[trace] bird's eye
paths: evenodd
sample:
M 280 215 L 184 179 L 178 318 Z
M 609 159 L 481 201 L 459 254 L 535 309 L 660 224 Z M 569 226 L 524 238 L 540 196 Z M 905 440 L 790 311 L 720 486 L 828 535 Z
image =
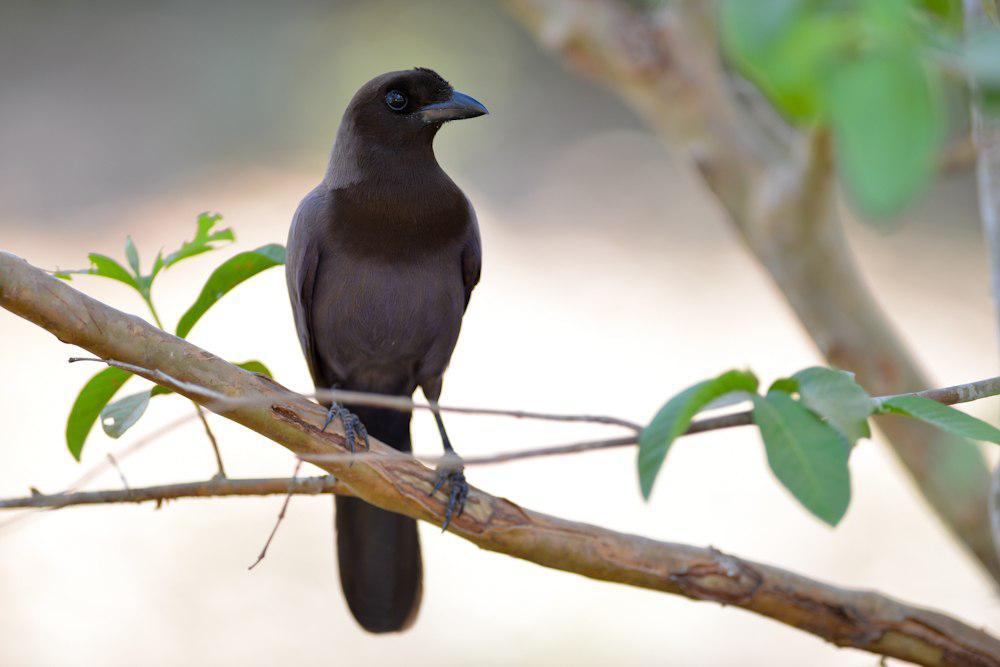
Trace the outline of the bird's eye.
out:
M 406 106 L 408 101 L 406 96 L 402 93 L 396 90 L 392 90 L 387 93 L 385 100 L 386 103 L 389 108 L 395 111 L 402 111 Z

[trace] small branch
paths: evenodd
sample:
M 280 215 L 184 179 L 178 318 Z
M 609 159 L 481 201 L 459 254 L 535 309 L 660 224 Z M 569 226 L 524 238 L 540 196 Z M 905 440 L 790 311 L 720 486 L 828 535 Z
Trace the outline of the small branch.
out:
M 109 452 L 107 455 L 107 459 L 114 468 L 118 474 L 123 486 L 124 490 L 128 492 L 130 488 L 126 478 L 123 471 L 119 465 L 113 454 Z
M 137 375 L 143 376 L 159 384 L 172 388 L 180 393 L 186 392 L 194 393 L 203 398 L 217 401 L 221 404 L 228 401 L 232 404 L 236 404 L 237 399 L 232 399 L 225 394 L 205 387 L 192 384 L 176 378 L 160 370 L 152 371 L 141 366 L 113 359 L 105 359 L 94 357 L 70 357 L 68 363 L 89 362 L 97 362 L 125 370 Z M 152 378 L 145 374 L 153 373 Z
M 980 215 L 990 263 L 991 291 L 993 297 L 996 317 L 1000 318 L 1000 114 L 990 112 L 982 100 L 983 94 L 973 78 L 968 82 L 972 92 L 970 107 L 976 163 L 977 185 Z M 994 28 L 989 15 L 991 9 L 995 14 L 996 8 L 995 0 L 964 0 L 965 33 L 967 39 L 972 39 Z
M 628 427 L 637 432 L 636 436 L 580 442 L 464 458 L 463 463 L 467 465 L 486 465 L 528 459 L 596 451 L 636 445 L 643 427 L 632 422 L 608 416 L 565 415 L 486 408 L 445 407 L 440 410 L 477 415 L 488 415 L 560 421 L 584 421 Z M 949 405 L 974 401 L 1000 394 L 1000 376 L 947 387 L 874 398 L 877 404 L 901 396 L 919 396 Z M 403 411 L 426 407 L 409 399 L 388 395 L 351 391 L 325 390 L 312 395 L 357 405 L 381 407 Z M 300 459 L 314 463 L 346 463 L 369 460 L 403 459 L 419 461 L 426 464 L 440 464 L 446 456 L 424 456 L 393 450 L 389 452 L 353 452 L 304 456 Z M 753 414 L 750 409 L 701 419 L 693 422 L 682 436 L 753 424 Z M 218 409 L 251 406 L 254 399 L 226 398 L 216 400 L 212 405 Z M 171 377 L 162 371 L 126 364 L 133 372 L 152 377 Z M 208 396 L 217 394 L 207 388 L 188 383 L 186 389 Z M 85 360 L 101 362 L 118 367 L 124 366 L 120 362 L 94 358 Z M 257 399 L 257 405 L 267 403 L 262 399 Z
M 1000 114 L 989 110 L 983 99 L 983 94 L 974 79 L 970 77 L 969 84 L 972 92 L 970 108 L 976 159 L 977 188 L 980 216 L 990 265 L 990 284 L 998 333 L 1000 333 Z M 998 11 L 996 0 L 964 0 L 965 35 L 967 39 L 972 39 L 995 28 Z M 992 474 L 989 508 L 994 549 L 1000 558 L 1000 465 Z
M 611 416 L 579 414 L 559 414 L 525 410 L 450 406 L 440 405 L 436 408 L 441 412 L 482 416 L 498 416 L 519 419 L 576 423 L 591 423 L 623 427 L 638 432 L 642 432 L 643 426 L 628 420 Z M 348 405 L 362 405 L 374 407 L 382 407 L 402 411 L 423 410 L 432 411 L 432 406 L 427 403 L 418 402 L 408 397 L 334 389 L 322 389 L 305 395 L 321 400 L 329 400 Z
M 121 449 L 114 455 L 116 461 L 120 462 L 144 448 L 157 440 L 190 422 L 194 417 L 193 415 L 181 417 L 162 426 L 136 440 L 131 444 Z M 103 473 L 111 464 L 109 460 L 100 460 L 91 468 L 85 472 L 67 487 L 62 493 L 66 493 L 80 489 Z
M 261 551 L 255 561 L 248 567 L 248 571 L 254 569 L 266 556 L 267 551 L 273 540 L 281 523 L 285 517 L 291 498 L 294 494 L 294 487 L 302 463 L 301 459 L 297 461 L 287 493 L 276 521 Z
M 280 478 L 240 479 L 213 479 L 205 481 L 162 485 L 139 488 L 48 494 L 34 494 L 23 498 L 0 499 L 0 509 L 33 508 L 57 509 L 82 505 L 156 502 L 158 506 L 165 501 L 186 498 L 228 497 L 235 496 L 263 496 L 287 494 L 298 495 L 316 495 L 323 494 L 352 495 L 344 485 L 337 482 L 332 475 L 298 479 Z
M 211 444 L 214 454 L 216 460 L 218 473 L 216 474 L 220 478 L 226 478 L 226 475 L 220 451 L 215 436 L 211 429 L 204 413 L 204 409 L 197 403 L 192 401 L 198 416 L 203 426 L 207 436 Z
M 193 415 L 183 417 L 166 424 L 117 452 L 116 460 L 121 461 L 163 436 L 184 425 L 193 419 Z M 104 472 L 112 464 L 106 459 L 100 459 L 95 465 L 85 472 L 66 488 L 62 493 L 67 494 L 81 488 Z M 38 516 L 37 512 L 28 511 L 17 514 L 0 522 L 0 531 L 9 530 L 15 525 L 23 525 L 24 521 Z
M 183 382 L 160 370 L 150 369 L 116 360 L 93 357 L 73 357 L 67 360 L 71 363 L 85 361 L 102 363 L 148 377 L 159 384 L 174 389 L 179 389 L 196 394 L 210 400 L 205 402 L 205 407 L 213 411 L 252 406 L 254 399 L 231 397 L 208 388 Z M 575 414 L 561 414 L 522 410 L 439 405 L 436 409 L 447 413 L 487 416 L 500 416 L 521 419 L 575 423 L 592 423 L 624 427 L 639 433 L 644 427 L 636 422 L 611 416 Z M 402 411 L 423 410 L 432 411 L 432 405 L 401 396 L 335 389 L 321 389 L 300 394 L 314 399 L 333 401 L 344 404 L 386 408 Z

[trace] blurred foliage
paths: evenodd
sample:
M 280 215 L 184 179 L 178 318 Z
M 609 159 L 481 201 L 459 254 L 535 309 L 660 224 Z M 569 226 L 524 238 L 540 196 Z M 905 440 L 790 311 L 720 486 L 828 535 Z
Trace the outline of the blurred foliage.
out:
M 115 367 L 109 367 L 96 374 L 84 385 L 71 408 L 66 427 L 66 440 L 69 451 L 78 461 L 93 424 L 100 418 L 104 432 L 112 438 L 118 438 L 134 425 L 144 414 L 152 397 L 173 392 L 158 385 L 111 403 L 111 399 L 134 374 Z M 124 250 L 127 268 L 113 258 L 97 253 L 88 256 L 92 266 L 86 269 L 54 272 L 57 277 L 68 280 L 74 275 L 95 275 L 118 281 L 132 287 L 147 305 L 157 326 L 164 328 L 152 299 L 152 285 L 162 270 L 171 268 L 183 260 L 220 248 L 223 244 L 235 241 L 235 235 L 231 228 L 215 229 L 221 215 L 203 213 L 197 217 L 195 236 L 165 257 L 162 250 L 157 253 L 149 274 L 142 274 L 140 255 L 131 237 L 127 237 Z M 244 281 L 269 268 L 285 264 L 285 249 L 280 244 L 269 244 L 253 250 L 240 253 L 226 261 L 211 274 L 197 298 L 180 319 L 175 334 L 185 338 L 200 318 L 227 293 Z M 253 360 L 236 364 L 247 371 L 271 376 L 269 369 L 260 361 Z
M 943 77 L 949 73 L 974 82 L 988 100 L 1000 100 L 1000 29 L 965 39 L 962 35 L 962 8 L 960 0 L 722 0 L 720 7 L 722 42 L 728 56 L 747 77 L 754 81 L 784 115 L 798 124 L 830 126 L 834 134 L 841 179 L 862 211 L 878 219 L 899 213 L 914 197 L 931 176 L 946 130 L 946 106 L 943 97 Z
M 853 374 L 833 368 L 813 367 L 775 381 L 764 395 L 757 393 L 758 381 L 752 372 L 733 370 L 694 385 L 674 396 L 660 409 L 640 436 L 637 464 L 642 494 L 648 499 L 657 476 L 675 439 L 686 432 L 696 414 L 725 402 L 751 400 L 753 420 L 761 434 L 769 466 L 777 479 L 809 512 L 831 526 L 837 525 L 847 511 L 851 496 L 851 483 L 848 461 L 856 440 L 870 437 L 869 417 L 880 414 L 898 414 L 926 422 L 954 435 L 1000 444 L 1000 429 L 951 407 L 924 397 L 907 395 L 874 399 L 855 382 Z

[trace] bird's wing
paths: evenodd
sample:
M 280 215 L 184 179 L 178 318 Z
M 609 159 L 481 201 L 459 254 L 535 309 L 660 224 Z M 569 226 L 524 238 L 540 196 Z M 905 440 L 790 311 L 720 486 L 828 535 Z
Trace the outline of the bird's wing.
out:
M 314 218 L 318 212 L 313 192 L 303 200 L 294 216 L 289 236 L 286 257 L 286 277 L 295 324 L 301 346 L 315 385 L 324 388 L 329 387 L 332 379 L 327 377 L 316 349 L 316 343 L 313 333 L 313 315 L 314 295 L 321 259 L 321 249 L 308 232 L 315 222 Z
M 465 308 L 467 308 L 474 288 L 480 280 L 482 257 L 481 239 L 475 214 L 470 203 L 469 210 L 471 218 L 469 236 L 463 249 L 461 259 L 461 265 L 465 297 Z

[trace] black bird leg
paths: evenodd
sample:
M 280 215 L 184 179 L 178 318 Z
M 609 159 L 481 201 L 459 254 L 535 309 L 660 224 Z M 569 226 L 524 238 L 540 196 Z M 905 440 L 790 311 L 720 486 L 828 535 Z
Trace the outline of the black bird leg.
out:
M 444 458 L 437 468 L 437 479 L 434 487 L 430 494 L 431 496 L 447 484 L 448 501 L 442 532 L 446 531 L 453 517 L 461 516 L 464 511 L 465 504 L 469 491 L 469 486 L 464 475 L 464 464 L 451 445 L 436 400 L 431 405 L 445 452 Z
M 356 449 L 356 442 L 359 435 L 363 439 L 365 451 L 370 449 L 369 436 L 366 428 L 357 416 L 346 408 L 334 400 L 328 409 L 325 422 L 321 430 L 325 431 L 334 420 L 340 419 L 344 429 L 345 437 L 350 451 L 353 455 Z

